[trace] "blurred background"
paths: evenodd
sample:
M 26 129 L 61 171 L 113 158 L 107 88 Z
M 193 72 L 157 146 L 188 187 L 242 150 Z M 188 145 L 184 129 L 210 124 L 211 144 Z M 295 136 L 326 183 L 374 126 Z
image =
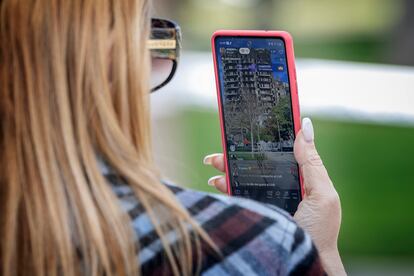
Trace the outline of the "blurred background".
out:
M 157 161 L 164 175 L 175 182 L 195 189 L 216 192 L 207 185 L 207 179 L 218 172 L 203 165 L 202 160 L 206 154 L 222 151 L 210 41 L 211 34 L 218 29 L 269 29 L 290 31 L 294 39 L 300 102 L 302 116 L 309 116 L 313 119 L 317 144 L 320 154 L 341 197 L 343 216 L 339 245 L 349 275 L 414 275 L 414 40 L 414 1 L 394 0 L 353 0 L 341 1 L 315 0 L 311 1 L 299 0 L 282 1 L 258 0 L 154 0 L 154 16 L 172 19 L 179 23 L 183 32 L 183 50 L 177 74 L 169 85 L 151 96 L 154 130 L 154 145 Z

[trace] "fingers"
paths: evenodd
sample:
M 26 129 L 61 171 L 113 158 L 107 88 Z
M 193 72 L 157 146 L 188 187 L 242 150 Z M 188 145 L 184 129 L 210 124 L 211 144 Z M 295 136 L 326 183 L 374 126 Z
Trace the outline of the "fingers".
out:
M 208 181 L 208 184 L 211 186 L 213 186 L 218 190 L 223 193 L 227 193 L 227 186 L 225 176 L 213 176 L 215 177 L 211 177 Z
M 211 165 L 218 170 L 222 172 L 225 172 L 225 166 L 224 157 L 222 153 L 214 153 L 216 154 L 211 154 L 206 156 L 202 162 L 206 165 Z M 211 177 L 208 181 L 209 186 L 213 186 L 218 190 L 223 193 L 227 193 L 227 185 L 226 181 L 225 176 L 213 176 L 215 177 Z
M 324 194 L 332 192 L 333 187 L 332 183 L 314 144 L 314 134 L 312 122 L 309 118 L 304 118 L 302 122 L 302 130 L 297 135 L 294 146 L 294 151 L 295 157 L 300 167 L 304 181 L 305 191 L 308 196 L 313 193 L 320 194 Z
M 225 172 L 225 166 L 224 157 L 222 153 L 214 153 L 216 154 L 211 154 L 204 157 L 203 163 L 206 165 L 211 165 L 218 170 L 222 172 Z

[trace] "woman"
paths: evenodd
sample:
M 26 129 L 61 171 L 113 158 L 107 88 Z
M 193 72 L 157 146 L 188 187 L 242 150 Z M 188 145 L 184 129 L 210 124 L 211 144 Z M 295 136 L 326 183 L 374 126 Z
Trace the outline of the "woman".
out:
M 146 42 L 150 29 L 148 0 L 0 0 L 0 107 L 1 119 L 0 146 L 1 169 L 0 180 L 0 275 L 109 275 L 164 274 L 187 275 L 199 273 L 210 274 L 320 274 L 324 272 L 338 275 L 344 272 L 336 246 L 340 220 L 339 200 L 314 147 L 311 130 L 299 134 L 296 141 L 296 156 L 304 174 L 307 195 L 295 216 L 296 220 L 309 234 L 303 232 L 287 214 L 280 210 L 247 200 L 210 195 L 183 189 L 161 182 L 151 152 L 149 114 L 149 76 L 150 60 Z M 223 165 L 222 156 L 206 158 L 222 171 Z M 152 25 L 159 35 L 162 21 L 154 20 Z M 214 183 L 223 192 L 223 180 L 217 177 Z M 168 51 L 159 51 L 161 59 L 169 55 Z M 160 34 L 171 34 L 173 30 L 168 29 Z

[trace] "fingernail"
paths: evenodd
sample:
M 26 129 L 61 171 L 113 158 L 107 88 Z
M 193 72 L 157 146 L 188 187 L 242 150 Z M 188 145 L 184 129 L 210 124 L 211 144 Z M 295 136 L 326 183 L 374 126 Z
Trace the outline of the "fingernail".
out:
M 309 143 L 314 141 L 314 132 L 313 125 L 311 119 L 306 117 L 302 121 L 302 130 L 305 140 L 305 141 L 309 142 Z
M 220 154 L 214 153 L 216 154 L 211 154 L 204 157 L 203 162 L 203 164 L 207 165 L 211 165 L 214 157 Z
M 214 176 L 209 179 L 208 181 L 208 185 L 212 186 L 216 186 L 215 185 L 216 180 L 222 177 L 223 176 L 217 175 L 219 176 Z

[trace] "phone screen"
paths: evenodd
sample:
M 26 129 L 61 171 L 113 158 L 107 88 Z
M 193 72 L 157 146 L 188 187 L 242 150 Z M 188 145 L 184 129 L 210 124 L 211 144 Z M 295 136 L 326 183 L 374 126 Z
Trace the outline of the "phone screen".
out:
M 293 153 L 293 147 L 295 136 L 285 43 L 283 39 L 264 37 L 228 37 L 224 36 L 215 38 L 215 45 L 220 87 L 221 107 L 223 114 L 224 128 L 228 160 L 228 170 L 232 195 L 250 198 L 278 206 L 293 214 L 296 210 L 301 198 L 299 175 L 299 169 Z

